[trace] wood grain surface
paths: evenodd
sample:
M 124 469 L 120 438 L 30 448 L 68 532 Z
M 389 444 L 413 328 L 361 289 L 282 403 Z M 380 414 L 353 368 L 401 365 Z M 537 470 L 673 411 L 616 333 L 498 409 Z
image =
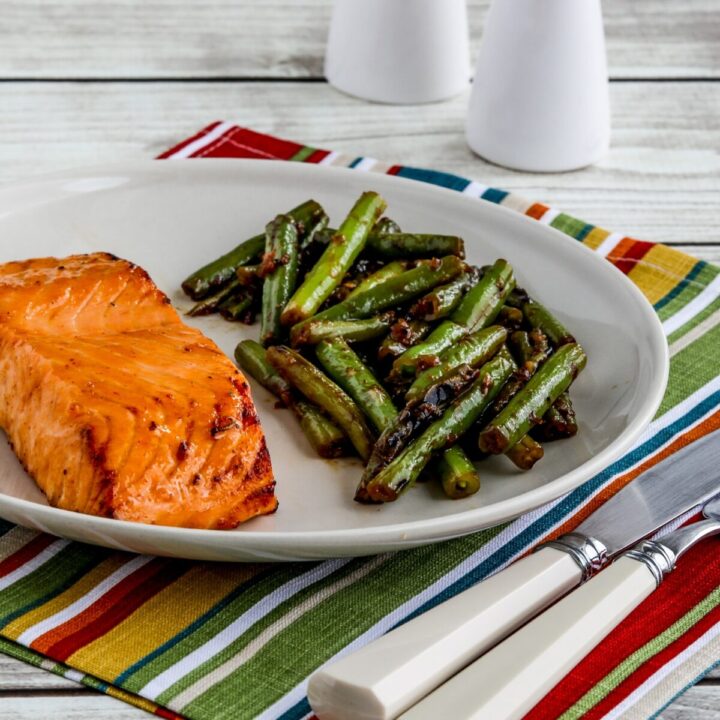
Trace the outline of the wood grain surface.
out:
M 49 77 L 98 77 L 102 78 L 147 77 L 175 78 L 179 77 L 298 78 L 321 77 L 323 53 L 332 0 L 111 0 L 3 0 L 0 27 L 0 68 L 4 76 L 18 78 Z M 613 78 L 720 77 L 720 17 L 716 0 L 633 0 L 603 0 L 610 68 Z M 469 14 L 473 48 L 477 47 L 489 0 L 469 0 Z
M 355 155 L 363 154 L 388 161 L 444 169 L 546 202 L 596 224 L 639 237 L 665 242 L 719 242 L 716 220 L 720 215 L 720 83 L 673 82 L 661 83 L 619 83 L 612 86 L 614 132 L 612 153 L 596 166 L 580 172 L 556 174 L 522 174 L 491 165 L 472 155 L 462 135 L 467 97 L 419 108 L 367 104 L 339 93 L 323 83 L 154 83 L 0 83 L 3 131 L 0 135 L 0 182 L 67 167 L 150 158 L 215 119 L 227 119 L 264 131 Z

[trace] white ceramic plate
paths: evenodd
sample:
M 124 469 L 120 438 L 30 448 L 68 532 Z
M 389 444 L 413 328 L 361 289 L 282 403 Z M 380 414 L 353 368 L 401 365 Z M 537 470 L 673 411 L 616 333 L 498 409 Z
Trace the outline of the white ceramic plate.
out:
M 668 366 L 666 343 L 656 315 L 637 289 L 617 270 L 577 242 L 544 225 L 502 207 L 414 181 L 354 171 L 290 163 L 215 159 L 178 162 L 147 162 L 69 172 L 0 191 L 0 261 L 104 250 L 141 264 L 182 311 L 190 306 L 179 290 L 180 281 L 193 270 L 263 228 L 268 219 L 312 196 L 324 205 L 334 222 L 339 222 L 362 190 L 376 189 L 389 201 L 389 214 L 408 230 L 459 234 L 465 238 L 469 260 L 480 265 L 504 256 L 514 265 L 521 285 L 557 313 L 588 351 L 589 364 L 571 391 L 581 427 L 576 439 L 547 445 L 545 458 L 529 473 L 519 473 L 503 456 L 482 463 L 482 491 L 465 501 L 450 501 L 430 482 L 411 489 L 396 503 L 383 506 L 361 506 L 351 500 L 361 465 L 349 460 L 327 462 L 314 456 L 289 411 L 274 410 L 271 395 L 253 383 L 253 393 L 266 434 L 276 475 L 280 508 L 275 515 L 252 520 L 235 531 L 208 531 L 152 526 L 94 517 L 51 508 L 5 443 L 0 447 L 0 516 L 10 521 L 72 539 L 145 553 L 214 560 L 282 560 L 368 554 L 413 546 L 458 536 L 510 519 L 564 494 L 607 466 L 634 442 L 656 411 L 666 386 Z M 209 335 L 231 356 L 238 339 L 256 336 L 257 331 L 212 317 L 190 321 Z

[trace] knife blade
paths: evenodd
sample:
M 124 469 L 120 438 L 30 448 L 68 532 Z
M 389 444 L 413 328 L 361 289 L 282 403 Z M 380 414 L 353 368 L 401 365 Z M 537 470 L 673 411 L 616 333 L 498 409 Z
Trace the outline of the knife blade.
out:
M 392 720 L 473 660 L 602 568 L 611 558 L 720 491 L 717 472 L 720 468 L 720 429 L 691 444 L 641 474 L 580 524 L 575 531 L 547 544 L 497 574 L 406 623 L 355 652 L 316 672 L 311 678 L 307 691 L 311 706 L 321 720 Z
M 654 467 L 646 471 L 610 499 L 578 526 L 574 532 L 584 536 L 600 540 L 606 548 L 609 557 L 613 557 L 694 507 L 703 503 L 716 494 L 720 467 L 720 431 L 716 431 L 683 448 Z

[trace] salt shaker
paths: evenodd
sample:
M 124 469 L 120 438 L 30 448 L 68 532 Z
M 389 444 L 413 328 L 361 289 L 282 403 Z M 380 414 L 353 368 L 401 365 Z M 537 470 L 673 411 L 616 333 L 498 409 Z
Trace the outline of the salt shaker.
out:
M 493 0 L 484 27 L 466 125 L 467 141 L 474 152 L 491 162 L 518 170 L 546 172 L 566 171 L 586 166 L 599 160 L 608 150 L 610 131 L 607 65 L 600 0 Z
M 470 70 L 466 0 L 335 0 L 325 59 L 325 73 L 329 82 L 339 90 L 364 99 L 383 103 L 406 104 L 434 102 L 454 96 L 469 87 Z

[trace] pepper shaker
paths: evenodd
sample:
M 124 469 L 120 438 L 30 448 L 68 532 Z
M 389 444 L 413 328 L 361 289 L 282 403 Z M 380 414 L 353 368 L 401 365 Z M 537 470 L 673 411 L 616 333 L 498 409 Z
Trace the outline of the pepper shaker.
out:
M 493 163 L 523 171 L 556 172 L 577 169 L 596 162 L 608 151 L 610 132 L 607 62 L 600 0 L 494 0 L 487 16 L 480 48 L 466 126 L 467 141 L 474 152 Z
M 446 99 L 462 92 L 469 86 L 470 70 L 466 0 L 335 0 L 325 59 L 325 73 L 329 83 L 341 91 L 368 100 L 385 103 L 402 104 L 427 103 Z

